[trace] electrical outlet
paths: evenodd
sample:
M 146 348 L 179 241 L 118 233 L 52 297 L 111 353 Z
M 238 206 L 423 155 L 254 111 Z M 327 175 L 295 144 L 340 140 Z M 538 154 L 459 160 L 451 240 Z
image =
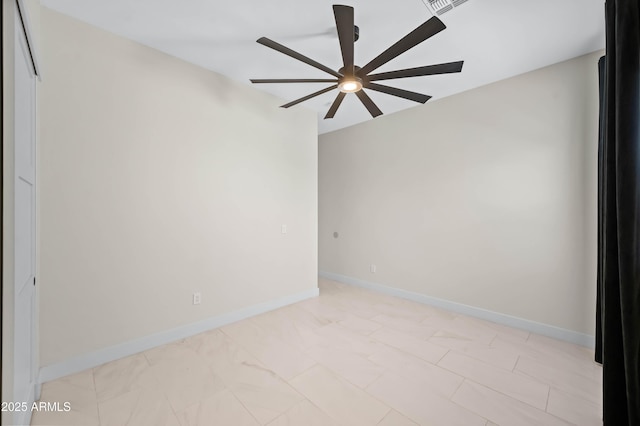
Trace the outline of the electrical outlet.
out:
M 193 295 L 193 305 L 197 305 L 201 304 L 201 293 L 199 292 L 194 292 Z
M 286 234 L 287 232 L 287 226 L 288 225 L 285 224 L 281 225 L 281 232 L 282 234 Z
M 370 267 L 370 272 L 372 273 L 376 273 L 376 270 L 377 268 L 375 264 L 371 264 Z

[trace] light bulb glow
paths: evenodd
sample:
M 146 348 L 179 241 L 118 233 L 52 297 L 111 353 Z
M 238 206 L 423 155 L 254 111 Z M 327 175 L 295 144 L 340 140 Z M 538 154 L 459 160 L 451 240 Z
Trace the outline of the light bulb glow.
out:
M 357 88 L 357 84 L 354 82 L 347 82 L 341 87 L 346 91 L 352 91 L 356 89 Z
M 356 92 L 362 89 L 362 84 L 360 81 L 356 80 L 343 80 L 339 85 L 339 90 L 342 92 L 347 93 L 351 93 Z

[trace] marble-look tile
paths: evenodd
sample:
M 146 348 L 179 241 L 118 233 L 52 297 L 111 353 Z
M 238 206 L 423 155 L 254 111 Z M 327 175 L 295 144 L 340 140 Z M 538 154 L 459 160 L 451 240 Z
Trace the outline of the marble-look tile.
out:
M 453 372 L 526 403 L 534 407 L 544 410 L 546 406 L 549 390 L 548 386 L 532 379 L 495 367 L 464 355 L 453 352 L 449 352 L 437 365 L 441 367 Z
M 378 426 L 418 426 L 418 424 L 414 422 L 405 416 L 401 414 L 395 410 L 391 410 L 378 424 Z
M 179 423 L 165 395 L 159 390 L 145 389 L 138 388 L 105 401 L 99 403 L 100 423 L 101 426 L 179 426 Z
M 432 336 L 438 329 L 417 321 L 405 317 L 393 316 L 386 314 L 380 314 L 371 318 L 371 321 L 377 322 L 389 328 L 401 333 L 408 334 L 423 340 Z
M 266 424 L 285 412 L 304 399 L 300 394 L 271 370 L 262 364 L 227 336 L 218 331 L 208 333 L 198 349 L 198 353 L 206 358 L 215 374 L 220 377 L 248 411 L 262 424 Z
M 383 368 L 362 356 L 331 345 L 318 345 L 307 349 L 306 353 L 318 362 L 346 379 L 357 386 L 363 388 L 367 386 L 382 374 Z
M 361 295 L 363 294 L 356 295 L 345 293 L 346 294 L 334 295 L 329 295 L 321 300 L 321 303 L 332 306 L 349 314 L 358 316 L 362 318 L 369 319 L 374 316 L 380 314 L 373 305 L 366 300 L 366 296 Z
M 318 280 L 318 286 L 322 294 L 326 294 L 339 293 L 344 291 L 348 291 L 352 289 L 352 287 L 346 284 L 340 283 L 339 282 L 320 277 Z
M 488 343 L 495 337 L 498 335 L 498 330 L 488 322 L 480 319 L 471 317 L 464 315 L 457 315 L 452 322 L 456 330 L 463 331 L 480 341 Z M 519 331 L 515 333 L 519 333 Z
M 528 331 L 511 327 L 493 322 L 476 318 L 475 320 L 479 323 L 484 325 L 489 328 L 493 329 L 497 334 L 498 337 L 515 342 L 526 342 L 529 337 L 531 333 Z
M 425 307 L 427 312 L 427 318 L 438 318 L 441 320 L 452 320 L 459 316 L 457 313 L 440 308 L 433 306 L 429 305 L 425 305 L 419 304 Z M 416 301 L 412 303 L 417 303 Z
M 208 426 L 214 424 L 240 426 L 260 426 L 254 417 L 250 414 L 230 391 L 225 390 L 212 396 L 210 396 L 188 407 L 184 410 L 177 413 L 178 418 L 181 426 Z
M 436 363 L 447 353 L 448 349 L 442 347 L 421 339 L 409 335 L 405 335 L 392 330 L 385 327 L 371 334 L 370 337 L 391 346 L 409 353 L 431 363 Z
M 239 345 L 218 329 L 215 329 L 186 339 L 198 355 L 211 365 L 220 362 L 223 364 L 232 362 L 232 357 L 235 352 L 248 353 L 243 349 Z M 216 373 L 215 367 L 213 372 Z
M 579 359 L 593 360 L 594 354 L 594 350 L 586 347 L 540 335 L 532 332 L 527 340 L 526 344 L 542 351 L 552 351 L 556 353 L 560 353 L 573 356 Z
M 436 332 L 433 336 L 437 336 L 442 333 L 454 334 L 460 338 L 475 342 L 483 343 L 487 345 L 497 336 L 497 331 L 491 328 L 486 326 L 481 322 L 473 318 L 458 315 L 454 318 L 444 320 L 428 318 L 421 323 L 423 324 L 438 329 L 440 333 Z
M 593 349 L 535 334 L 532 333 L 525 345 L 544 355 L 538 358 L 539 361 L 583 375 L 590 379 L 602 384 L 602 369 L 600 365 L 595 362 Z
M 518 342 L 498 336 L 491 344 L 492 347 L 514 350 L 520 355 L 547 365 L 553 366 L 555 368 L 581 375 L 602 385 L 602 367 L 594 361 L 593 354 L 587 355 L 580 350 L 575 353 L 565 352 L 556 347 L 548 345 L 534 345 L 527 342 Z
M 361 293 L 367 296 L 369 301 L 378 309 L 382 309 L 378 304 L 391 305 L 398 305 L 407 300 L 405 299 L 394 296 L 389 295 L 384 293 L 372 291 L 362 287 L 358 287 L 352 286 L 358 289 Z M 416 304 L 420 306 L 425 306 L 420 304 Z
M 158 383 L 153 374 L 147 360 L 143 354 L 138 354 L 108 363 L 93 369 L 96 392 L 98 401 L 103 401 L 128 392 L 134 389 L 147 388 L 152 389 L 157 388 Z
M 202 345 L 207 339 L 209 334 L 216 332 L 220 332 L 217 330 L 213 330 L 194 335 L 181 340 L 180 345 L 184 347 L 189 349 L 193 353 L 194 353 L 198 356 L 203 357 L 199 352 L 199 350 Z M 149 360 L 151 350 L 145 351 L 145 356 L 148 360 L 148 362 L 152 362 L 153 360 Z
M 99 424 L 98 408 L 92 370 L 85 371 L 71 375 L 43 384 L 40 402 L 57 403 L 61 411 L 33 411 L 31 425 L 75 425 L 90 426 Z M 71 411 L 64 411 L 65 402 L 69 403 Z
M 515 373 L 520 373 L 525 377 L 530 377 L 538 381 L 549 385 L 564 392 L 579 398 L 598 404 L 602 401 L 602 387 L 596 382 L 582 375 L 566 369 L 555 366 L 548 362 L 544 363 L 531 359 L 526 356 L 521 356 L 518 361 L 514 370 Z
M 268 334 L 268 330 L 263 329 L 251 321 L 245 320 L 221 328 L 221 331 L 245 348 L 251 354 L 285 380 L 292 378 L 315 365 L 315 361 L 310 358 L 293 346 L 289 345 L 280 339 L 272 335 Z
M 428 341 L 439 346 L 453 350 L 491 365 L 497 367 L 510 371 L 514 368 L 518 358 L 518 353 L 514 350 L 506 348 L 498 348 L 479 342 L 471 340 L 463 336 L 448 332 L 440 331 L 428 339 Z
M 268 333 L 295 347 L 301 351 L 320 342 L 316 330 L 331 323 L 331 322 L 295 305 L 291 305 L 286 307 L 257 316 L 249 319 Z
M 382 327 L 379 323 L 364 319 L 354 315 L 348 315 L 345 319 L 338 321 L 339 325 L 353 332 L 361 334 L 368 335 Z
M 483 347 L 489 347 L 489 345 L 474 340 L 464 334 L 457 333 L 449 330 L 442 330 L 442 329 L 433 333 L 433 335 L 425 339 L 430 342 L 449 349 L 457 349 L 480 346 Z
M 321 298 L 316 298 L 310 299 L 297 303 L 296 307 L 303 309 L 314 315 L 316 317 L 324 321 L 328 321 L 330 324 L 348 318 L 349 313 L 343 309 L 335 307 L 335 305 L 324 301 L 324 296 Z
M 43 414 L 39 416 L 39 421 L 45 418 L 50 419 L 68 417 L 72 421 L 83 418 L 90 419 L 98 419 L 98 407 L 95 392 L 90 389 L 70 383 L 81 381 L 86 385 L 86 381 L 75 375 L 69 381 L 69 377 L 46 383 L 42 387 L 40 401 L 56 403 L 62 408 L 65 402 L 69 403 L 71 411 L 67 412 L 51 412 L 50 415 Z
M 380 315 L 384 315 L 395 318 L 403 318 L 414 322 L 419 323 L 431 315 L 435 315 L 430 310 L 428 306 L 405 300 L 391 297 L 386 298 L 381 300 L 374 306 Z
M 187 344 L 179 343 L 165 346 L 144 352 L 151 365 L 151 370 L 157 380 L 159 389 L 163 390 L 175 412 L 182 411 L 187 407 L 203 399 L 222 391 L 225 387 L 224 382 L 212 372 L 210 365 Z
M 602 404 L 597 404 L 568 394 L 551 387 L 547 408 L 547 412 L 571 423 L 582 426 L 602 426 Z
M 414 380 L 391 373 L 386 373 L 367 388 L 367 392 L 415 422 L 422 425 L 455 426 L 484 426 L 487 420 L 451 402 L 449 398 L 433 391 L 430 384 L 426 382 Z
M 389 412 L 389 408 L 363 391 L 322 366 L 316 366 L 290 381 L 291 385 L 331 417 L 343 424 L 352 425 L 375 425 Z
M 358 334 L 344 328 L 336 324 L 332 324 L 322 328 L 317 331 L 319 338 L 319 345 L 331 346 L 366 357 L 384 348 L 386 346 L 371 337 Z
M 154 348 L 148 350 L 142 353 L 150 366 L 154 366 L 160 363 L 171 361 L 179 361 L 187 359 L 193 360 L 198 359 L 203 362 L 203 360 L 197 353 L 197 345 L 194 345 L 195 337 L 191 337 Z
M 275 381 L 268 383 L 263 382 L 257 385 L 249 383 L 252 380 L 245 380 L 229 386 L 232 391 L 252 415 L 262 424 L 266 424 L 288 410 L 294 405 L 304 398 L 285 382 Z M 248 368 L 252 368 L 256 366 L 249 365 Z
M 84 371 L 74 374 L 58 379 L 59 381 L 67 383 L 81 388 L 86 390 L 95 391 L 95 387 L 93 375 L 93 370 L 89 369 Z
M 549 426 L 565 426 L 569 424 L 541 410 L 535 408 L 529 405 L 469 380 L 465 381 L 456 392 L 452 398 L 452 401 L 499 425 L 538 426 L 542 425 Z
M 80 412 L 74 410 L 67 412 L 43 411 L 32 412 L 31 425 L 33 426 L 100 426 L 99 418 L 97 417 L 88 416 Z
M 321 279 L 319 296 L 226 327 L 229 336 L 217 329 L 44 384 L 42 402 L 71 402 L 70 412 L 33 412 L 33 425 L 179 425 L 292 425 L 329 426 L 360 424 L 389 426 L 442 425 L 525 425 L 601 424 L 602 367 L 593 362 L 593 350 L 380 293 Z M 307 399 L 280 376 L 288 377 L 313 400 Z
M 392 348 L 386 348 L 369 357 L 371 361 L 381 366 L 387 371 L 408 379 L 428 384 L 430 391 L 446 398 L 451 396 L 463 381 L 463 377 L 458 375 L 408 354 Z
M 305 399 L 305 400 L 293 407 L 289 410 L 267 425 L 268 426 L 339 426 L 339 424 L 332 419 L 325 413 L 309 401 Z

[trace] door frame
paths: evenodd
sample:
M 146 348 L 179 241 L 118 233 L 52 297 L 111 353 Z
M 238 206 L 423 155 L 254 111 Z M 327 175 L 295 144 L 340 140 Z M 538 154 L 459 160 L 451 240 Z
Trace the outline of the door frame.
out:
M 1 15 L 3 22 L 10 20 L 14 23 L 6 31 L 2 31 L 1 40 L 3 46 L 8 48 L 3 54 L 11 57 L 12 70 L 9 75 L 14 77 L 7 83 L 15 88 L 15 63 L 17 42 L 16 38 L 22 32 L 26 44 L 33 74 L 35 78 L 33 106 L 34 119 L 32 123 L 36 149 L 34 153 L 37 162 L 38 129 L 37 98 L 37 82 L 41 80 L 40 64 L 35 33 L 31 24 L 25 0 L 9 0 L 8 4 L 3 0 Z M 15 134 L 5 134 L 6 119 L 13 121 L 12 128 L 15 124 L 15 104 L 3 102 L 0 108 L 0 127 L 2 134 L 2 148 L 0 152 L 0 211 L 2 215 L 2 229 L 6 226 L 15 227 L 13 213 L 9 219 L 4 216 L 5 208 L 15 209 L 15 201 L 7 202 L 11 205 L 4 204 L 5 189 L 4 184 L 14 184 L 15 177 L 6 175 L 15 173 L 13 165 L 5 169 L 5 155 L 14 152 Z M 34 344 L 31 365 L 34 387 L 33 391 L 34 399 L 39 399 L 41 387 L 39 380 L 38 337 L 39 326 L 38 321 L 38 288 L 35 287 L 35 296 L 36 304 L 31 318 L 33 330 L 32 340 Z M 6 313 L 3 308 L 5 302 L 13 306 L 13 315 L 15 315 L 16 302 L 15 297 L 15 282 L 3 280 L 3 289 L 0 293 L 0 313 L 4 321 Z M 35 274 L 38 274 L 38 240 L 37 225 L 38 221 L 37 202 L 38 198 L 37 187 L 37 175 L 36 173 L 35 216 Z M 0 257 L 3 265 L 8 261 L 13 263 L 14 256 L 13 252 L 7 260 L 8 252 L 16 250 L 12 244 L 4 248 L 4 242 L 0 247 Z M 9 351 L 15 355 L 15 340 L 5 341 L 0 327 L 0 345 L 8 344 L 9 348 L 2 347 L 2 352 Z M 6 300 L 4 285 L 12 286 L 11 295 L 13 300 Z M 2 395 L 2 400 L 15 396 L 15 382 L 11 388 L 6 389 L 11 395 Z M 15 372 L 15 365 L 11 365 L 11 371 L 7 371 L 5 366 L 1 368 L 2 375 L 9 374 L 13 376 Z M 13 336 L 17 335 L 15 317 L 10 320 L 13 325 Z M 4 100 L 4 88 L 5 80 L 3 79 L 0 89 Z M 9 115 L 5 117 L 5 108 L 9 109 Z M 4 150 L 9 143 L 8 153 Z M 29 411 L 26 420 L 31 417 Z
M 25 0 L 15 0 L 16 6 L 22 22 L 22 28 L 24 32 L 29 50 L 35 75 L 40 82 L 42 79 L 41 68 L 39 60 L 39 46 L 35 36 L 32 24 L 25 4 Z

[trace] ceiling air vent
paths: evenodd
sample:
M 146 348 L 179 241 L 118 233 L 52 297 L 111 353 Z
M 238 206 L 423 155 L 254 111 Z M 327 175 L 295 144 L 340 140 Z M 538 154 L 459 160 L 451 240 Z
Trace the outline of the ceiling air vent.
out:
M 466 2 L 468 0 L 422 0 L 425 4 L 431 11 L 435 15 L 441 15 Z

